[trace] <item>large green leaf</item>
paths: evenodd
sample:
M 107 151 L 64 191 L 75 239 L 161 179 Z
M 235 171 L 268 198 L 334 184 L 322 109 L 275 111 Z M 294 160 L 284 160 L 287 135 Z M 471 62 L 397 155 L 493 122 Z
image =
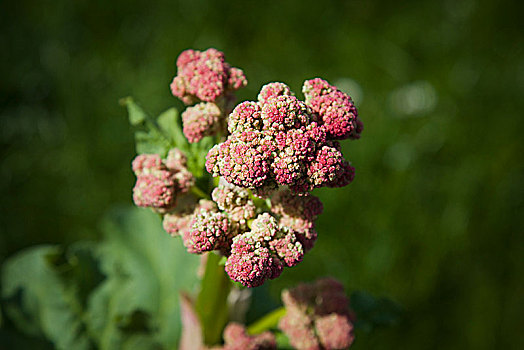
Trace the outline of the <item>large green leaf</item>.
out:
M 197 281 L 196 270 L 199 263 L 199 257 L 186 252 L 179 239 L 171 237 L 163 231 L 159 217 L 148 210 L 135 208 L 117 210 L 104 223 L 105 239 L 100 248 L 100 255 L 103 271 L 108 277 L 102 285 L 91 297 L 88 317 L 92 333 L 100 334 L 99 345 L 100 349 L 117 349 L 132 336 L 151 334 L 151 348 L 158 346 L 168 349 L 176 347 L 180 334 L 181 325 L 178 295 L 180 290 L 193 290 Z
M 193 291 L 198 279 L 196 273 L 200 257 L 186 253 L 179 239 L 173 238 L 163 231 L 159 217 L 150 211 L 136 208 L 117 209 L 103 222 L 104 240 L 100 243 L 79 242 L 65 250 L 57 246 L 40 246 L 21 252 L 7 261 L 2 270 L 2 295 L 4 312 L 15 325 L 25 333 L 44 337 L 53 342 L 58 349 L 169 349 L 176 348 L 181 331 L 180 310 L 178 297 L 181 290 Z
M 83 304 L 87 293 L 99 282 L 100 277 L 96 272 L 96 266 L 86 263 L 91 260 L 92 245 L 82 243 L 74 246 L 66 253 L 57 246 L 47 245 L 28 249 L 19 253 L 7 261 L 2 271 L 2 298 L 4 299 L 5 311 L 8 316 L 17 326 L 28 334 L 41 335 L 52 341 L 58 349 L 89 349 L 93 347 L 85 325 Z

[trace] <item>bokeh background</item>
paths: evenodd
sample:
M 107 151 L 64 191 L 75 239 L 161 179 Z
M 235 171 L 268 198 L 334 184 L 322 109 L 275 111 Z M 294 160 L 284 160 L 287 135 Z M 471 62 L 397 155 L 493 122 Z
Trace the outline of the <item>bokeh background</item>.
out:
M 522 17 L 523 8 L 518 1 L 480 0 L 410 1 L 187 1 L 36 1 L 24 0 L 0 2 L 0 231 L 0 262 L 23 248 L 40 243 L 70 243 L 82 239 L 99 239 L 98 221 L 116 204 L 131 204 L 131 190 L 134 180 L 129 164 L 134 155 L 133 135 L 118 99 L 131 94 L 154 115 L 180 103 L 171 96 L 168 86 L 176 72 L 174 61 L 182 49 L 215 47 L 225 52 L 229 63 L 244 69 L 250 83 L 239 95 L 240 100 L 253 99 L 264 82 L 285 81 L 298 93 L 304 79 L 321 76 L 353 95 L 365 127 L 361 140 L 344 143 L 344 151 L 358 171 L 354 183 L 343 189 L 317 191 L 326 209 L 318 221 L 319 241 L 303 263 L 269 284 L 271 292 L 276 298 L 281 288 L 328 274 L 341 279 L 349 290 L 365 290 L 377 296 L 387 296 L 403 306 L 403 319 L 395 326 L 358 337 L 355 349 L 523 349 L 524 200 L 524 49 Z

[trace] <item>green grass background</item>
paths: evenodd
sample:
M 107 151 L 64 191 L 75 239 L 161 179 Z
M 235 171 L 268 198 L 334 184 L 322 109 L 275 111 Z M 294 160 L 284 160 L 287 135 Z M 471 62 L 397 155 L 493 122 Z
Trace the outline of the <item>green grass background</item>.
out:
M 66 243 L 99 237 L 98 220 L 115 204 L 130 204 L 134 179 L 129 164 L 134 155 L 133 136 L 127 122 L 126 111 L 118 105 L 118 99 L 131 94 L 154 115 L 171 106 L 182 107 L 167 88 L 175 72 L 175 59 L 183 49 L 216 47 L 224 52 L 229 63 L 244 69 L 250 85 L 239 93 L 240 100 L 253 99 L 262 85 L 271 81 L 285 81 L 298 93 L 304 80 L 320 75 L 354 95 L 365 127 L 361 140 L 344 142 L 344 151 L 358 171 L 354 183 L 343 189 L 317 191 L 326 209 L 318 221 L 319 239 L 316 247 L 297 268 L 290 269 L 269 286 L 276 296 L 281 288 L 328 274 L 341 279 L 349 290 L 360 289 L 395 300 L 405 307 L 404 318 L 397 326 L 361 336 L 355 349 L 522 349 L 524 249 L 524 157 L 524 53 L 522 7 L 517 1 L 257 1 L 120 1 L 38 1 L 0 1 L 0 262 L 24 247 L 40 243 Z

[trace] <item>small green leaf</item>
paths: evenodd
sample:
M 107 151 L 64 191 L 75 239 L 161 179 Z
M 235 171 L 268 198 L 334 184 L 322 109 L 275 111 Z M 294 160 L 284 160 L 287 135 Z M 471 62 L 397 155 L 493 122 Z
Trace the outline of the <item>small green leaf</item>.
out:
M 159 154 L 163 157 L 165 156 L 170 148 L 170 144 L 166 142 L 166 140 L 156 133 L 150 132 L 140 131 L 136 131 L 135 136 L 136 150 L 137 154 L 150 154 L 154 153 Z
M 171 141 L 174 146 L 184 151 L 188 151 L 188 146 L 189 144 L 183 133 L 182 129 L 179 114 L 175 108 L 171 108 L 164 112 L 157 118 L 157 122 L 159 126 L 164 133 Z
M 221 266 L 225 266 L 225 265 L 227 261 L 227 257 L 226 256 L 222 256 L 218 264 Z
M 168 150 L 175 146 L 175 142 L 173 138 L 176 133 L 178 113 L 174 108 L 165 112 L 156 120 L 150 117 L 141 107 L 137 105 L 131 97 L 128 97 L 120 100 L 121 104 L 127 107 L 129 117 L 129 121 L 135 130 L 135 136 L 136 150 L 138 154 L 149 153 L 155 153 L 159 154 L 163 157 L 167 155 Z
M 197 142 L 189 145 L 188 166 L 189 171 L 193 173 L 197 177 L 201 177 L 208 173 L 205 169 L 206 157 L 208 152 L 214 144 L 214 137 L 208 136 Z
M 132 97 L 128 97 L 120 99 L 120 104 L 127 107 L 128 112 L 129 122 L 131 125 L 136 126 L 142 124 L 146 120 L 147 116 L 147 115 L 142 108 L 135 103 Z
M 276 340 L 277 344 L 277 348 L 280 350 L 290 350 L 294 349 L 291 345 L 289 339 L 285 333 L 281 332 L 276 332 L 275 335 Z

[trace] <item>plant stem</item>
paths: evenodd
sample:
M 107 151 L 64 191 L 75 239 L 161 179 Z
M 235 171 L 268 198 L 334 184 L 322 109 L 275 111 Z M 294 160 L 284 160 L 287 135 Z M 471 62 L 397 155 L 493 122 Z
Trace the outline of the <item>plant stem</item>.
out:
M 215 345 L 220 343 L 223 330 L 228 320 L 229 313 L 227 300 L 232 285 L 231 281 L 225 272 L 223 266 L 219 265 L 222 257 L 214 252 L 209 252 L 207 258 L 205 272 L 201 282 L 201 288 L 197 298 L 195 308 L 199 316 L 203 330 L 204 342 L 208 345 Z

